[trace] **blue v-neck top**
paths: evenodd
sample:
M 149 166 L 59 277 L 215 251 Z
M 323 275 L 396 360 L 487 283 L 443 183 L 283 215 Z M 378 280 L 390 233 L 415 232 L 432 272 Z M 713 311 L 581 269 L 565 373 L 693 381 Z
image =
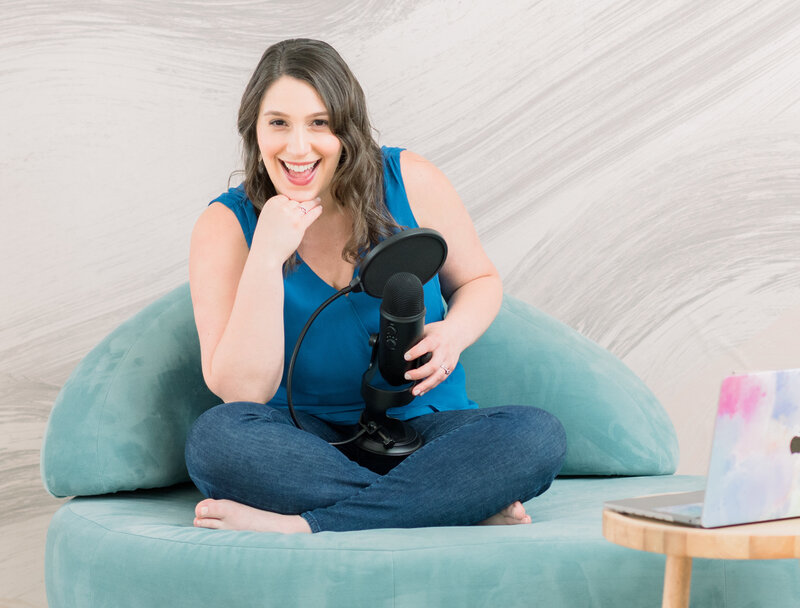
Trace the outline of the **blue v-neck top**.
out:
M 335 424 L 355 424 L 365 406 L 360 393 L 362 376 L 369 364 L 372 350 L 369 344 L 369 335 L 379 333 L 379 311 L 381 300 L 362 292 L 338 298 L 319 315 L 305 336 L 295 367 L 292 388 L 294 409 L 310 413 Z M 315 274 L 300 258 L 298 267 L 284 278 L 284 373 L 279 389 L 268 404 L 278 408 L 287 408 L 286 377 L 288 366 L 296 341 L 306 322 L 319 305 L 338 291 Z M 389 410 L 389 415 L 402 420 L 436 411 L 477 408 L 466 396 L 464 371 L 460 362 L 443 383 L 405 406 Z M 400 148 L 383 147 L 385 200 L 388 210 L 399 225 L 405 228 L 413 228 L 418 226 L 409 204 L 400 169 Z M 250 248 L 257 220 L 254 207 L 246 197 L 243 184 L 213 200 L 230 208 L 238 219 Z M 437 275 L 424 285 L 425 324 L 443 320 L 445 311 L 439 279 Z

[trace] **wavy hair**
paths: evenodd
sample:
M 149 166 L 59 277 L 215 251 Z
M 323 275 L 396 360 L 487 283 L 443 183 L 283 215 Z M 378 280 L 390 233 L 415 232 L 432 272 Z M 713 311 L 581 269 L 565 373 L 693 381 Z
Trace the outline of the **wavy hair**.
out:
M 382 238 L 390 235 L 399 228 L 385 206 L 383 186 L 383 161 L 381 149 L 374 140 L 362 88 L 349 68 L 335 49 L 325 42 L 308 39 L 290 39 L 271 45 L 263 54 L 243 94 L 238 115 L 238 130 L 243 142 L 244 182 L 246 195 L 259 213 L 266 201 L 277 193 L 260 158 L 256 127 L 262 100 L 270 86 L 281 77 L 287 76 L 306 82 L 319 94 L 328 112 L 330 129 L 342 144 L 341 156 L 330 186 L 333 197 L 341 206 L 351 211 L 353 219 L 353 233 L 342 252 L 343 259 L 354 263 Z M 287 272 L 297 266 L 297 257 L 294 253 L 284 266 Z

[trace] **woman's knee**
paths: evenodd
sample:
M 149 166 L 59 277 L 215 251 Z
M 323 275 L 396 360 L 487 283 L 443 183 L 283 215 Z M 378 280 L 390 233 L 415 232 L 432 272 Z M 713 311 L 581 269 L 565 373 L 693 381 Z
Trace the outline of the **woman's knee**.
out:
M 209 443 L 212 443 L 218 440 L 220 434 L 224 434 L 228 432 L 228 428 L 231 423 L 235 423 L 236 419 L 242 414 L 236 410 L 239 404 L 233 403 L 223 403 L 207 410 L 200 415 L 192 424 L 187 434 L 186 445 L 189 447 L 198 448 Z
M 265 413 L 262 408 L 269 408 L 262 404 L 242 402 L 221 404 L 207 410 L 197 418 L 188 431 L 185 447 L 185 460 L 190 477 L 197 483 L 197 478 L 209 478 L 238 445 L 237 437 L 241 438 L 242 423 L 249 417 L 256 417 Z
M 511 444 L 507 447 L 523 462 L 532 469 L 536 469 L 542 474 L 546 476 L 550 473 L 554 479 L 563 465 L 566 454 L 567 445 L 565 429 L 559 419 L 550 413 L 539 408 L 527 406 L 511 406 L 501 409 L 506 410 L 507 424 L 511 427 L 507 433 Z

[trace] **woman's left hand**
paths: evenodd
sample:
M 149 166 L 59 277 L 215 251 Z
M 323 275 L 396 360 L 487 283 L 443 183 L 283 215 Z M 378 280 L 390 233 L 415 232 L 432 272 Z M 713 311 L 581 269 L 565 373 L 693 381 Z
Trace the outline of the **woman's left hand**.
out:
M 452 329 L 446 320 L 425 325 L 423 339 L 408 351 L 405 355 L 405 360 L 412 361 L 430 352 L 431 358 L 427 363 L 406 373 L 406 379 L 410 381 L 419 381 L 412 391 L 415 396 L 422 395 L 443 382 L 456 366 L 462 349 L 457 346 L 457 342 L 452 334 Z

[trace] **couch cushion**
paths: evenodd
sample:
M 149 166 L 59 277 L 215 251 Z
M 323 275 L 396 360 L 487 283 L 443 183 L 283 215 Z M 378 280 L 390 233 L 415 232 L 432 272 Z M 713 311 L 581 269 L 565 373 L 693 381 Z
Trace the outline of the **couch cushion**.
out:
M 72 499 L 54 516 L 47 536 L 46 583 L 50 608 L 73 606 L 95 607 L 212 606 L 263 607 L 324 606 L 417 608 L 421 606 L 501 606 L 505 607 L 660 606 L 665 556 L 636 551 L 614 545 L 603 538 L 601 530 L 602 501 L 658 492 L 694 490 L 704 486 L 701 477 L 658 477 L 602 479 L 558 479 L 546 493 L 525 505 L 535 522 L 531 525 L 378 530 L 289 536 L 277 534 L 198 529 L 191 527 L 194 504 L 203 497 L 192 487 Z M 705 560 L 694 560 L 692 604 L 709 608 L 758 606 L 793 607 L 800 591 L 796 560 L 761 562 Z
M 674 473 L 678 460 L 678 443 L 673 425 L 660 403 L 643 382 L 618 358 L 569 327 L 518 299 L 506 295 L 499 315 L 482 337 L 464 353 L 461 360 L 467 372 L 467 390 L 470 397 L 482 406 L 507 405 L 534 405 L 555 414 L 565 427 L 567 438 L 567 456 L 561 475 L 653 475 Z
M 45 488 L 55 496 L 89 495 L 142 488 L 163 487 L 188 480 L 184 459 L 185 438 L 190 425 L 204 411 L 221 401 L 205 387 L 199 361 L 199 344 L 187 284 L 167 294 L 115 329 L 80 362 L 59 393 L 49 419 L 42 449 L 41 470 Z

